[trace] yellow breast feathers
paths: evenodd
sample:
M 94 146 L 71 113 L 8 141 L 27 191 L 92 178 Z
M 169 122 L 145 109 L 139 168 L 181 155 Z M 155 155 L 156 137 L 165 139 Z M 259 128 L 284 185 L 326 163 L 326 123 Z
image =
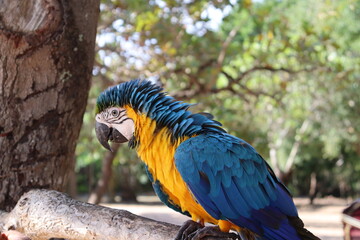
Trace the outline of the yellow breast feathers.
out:
M 212 218 L 195 200 L 176 168 L 174 160 L 174 156 L 176 149 L 182 141 L 187 139 L 182 139 L 172 143 L 170 130 L 165 127 L 160 129 L 156 129 L 156 122 L 145 115 L 135 112 L 131 107 L 126 107 L 127 115 L 132 118 L 135 124 L 135 135 L 139 143 L 137 150 L 138 155 L 146 164 L 155 181 L 157 180 L 161 183 L 163 191 L 168 195 L 170 200 L 176 205 L 180 206 L 183 211 L 188 211 L 191 215 L 193 220 L 217 224 L 218 221 Z

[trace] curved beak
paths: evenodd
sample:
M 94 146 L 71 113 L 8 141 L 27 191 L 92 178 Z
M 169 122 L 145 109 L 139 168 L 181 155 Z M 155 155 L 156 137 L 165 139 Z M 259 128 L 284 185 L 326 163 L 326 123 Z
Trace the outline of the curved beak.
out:
M 95 130 L 96 131 L 96 135 L 98 139 L 102 146 L 109 150 L 109 151 L 113 151 L 112 150 L 108 142 L 109 138 L 110 138 L 111 130 L 106 124 L 100 123 L 96 121 Z
M 129 141 L 124 135 L 120 133 L 117 129 L 110 127 L 103 123 L 96 121 L 95 129 L 97 138 L 102 145 L 103 146 L 110 151 L 112 151 L 110 144 L 108 143 L 109 139 L 111 142 L 122 143 Z

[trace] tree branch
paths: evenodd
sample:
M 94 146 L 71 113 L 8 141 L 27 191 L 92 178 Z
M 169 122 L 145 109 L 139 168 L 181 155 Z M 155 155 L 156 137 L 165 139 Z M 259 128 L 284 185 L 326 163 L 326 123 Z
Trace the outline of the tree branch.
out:
M 223 70 L 220 72 L 223 73 L 229 80 L 230 78 L 232 82 L 239 82 L 243 79 L 248 75 L 254 72 L 259 71 L 281 72 L 286 72 L 290 74 L 297 74 L 301 72 L 310 72 L 315 70 L 316 68 L 295 70 L 290 69 L 281 67 L 282 68 L 275 68 L 269 65 L 264 65 L 266 66 L 255 66 L 245 71 L 240 73 L 237 78 L 234 78 L 232 77 Z
M 269 65 L 259 66 L 255 66 L 245 71 L 240 73 L 236 78 L 232 77 L 230 74 L 223 70 L 219 71 L 228 79 L 229 83 L 228 86 L 221 88 L 205 87 L 205 85 L 199 82 L 197 76 L 203 71 L 207 68 L 211 66 L 216 60 L 211 58 L 210 60 L 202 64 L 198 69 L 197 73 L 195 74 L 186 73 L 185 68 L 176 68 L 173 72 L 178 74 L 180 73 L 186 75 L 189 79 L 189 84 L 181 90 L 177 90 L 175 93 L 171 94 L 174 97 L 181 100 L 191 99 L 195 96 L 213 93 L 217 93 L 227 91 L 237 95 L 245 101 L 248 102 L 249 100 L 245 95 L 236 90 L 234 86 L 238 85 L 247 92 L 246 94 L 258 97 L 262 95 L 267 96 L 281 103 L 279 96 L 280 92 L 276 92 L 271 94 L 261 90 L 255 90 L 248 88 L 245 84 L 241 82 L 244 78 L 254 72 L 260 71 L 281 72 L 285 72 L 291 74 L 297 74 L 303 72 L 309 72 L 317 70 L 322 68 L 307 68 L 296 70 L 280 67 L 282 68 L 275 68 Z
M 309 118 L 304 120 L 298 132 L 295 136 L 295 141 L 291 149 L 289 156 L 288 156 L 284 170 L 285 173 L 288 173 L 292 169 L 295 159 L 296 156 L 302 141 L 301 141 L 303 137 L 304 134 L 308 128 L 310 124 L 310 122 Z
M 222 47 L 217 59 L 217 63 L 219 68 L 222 67 L 225 58 L 226 52 L 230 44 L 236 35 L 240 28 L 240 25 L 239 25 L 235 27 L 229 32 L 229 33 L 225 41 L 223 42 Z
M 240 25 L 238 25 L 231 30 L 228 35 L 224 42 L 222 44 L 221 49 L 217 58 L 216 63 L 216 69 L 218 73 L 221 72 L 226 54 L 226 52 L 231 42 L 232 42 L 240 28 Z M 207 88 L 210 89 L 214 88 L 214 87 L 216 84 L 217 78 L 217 74 L 215 75 L 214 73 L 210 79 L 209 83 L 207 84 Z
M 51 190 L 32 190 L 22 196 L 15 207 L 10 213 L 0 212 L 0 232 L 15 229 L 23 233 L 33 240 L 43 240 L 51 238 L 64 238 L 70 240 L 129 240 L 138 239 L 161 240 L 167 240 L 174 239 L 179 229 L 179 226 L 167 223 L 160 222 L 135 215 L 127 211 L 108 208 L 96 205 L 86 203 L 75 200 L 62 193 Z

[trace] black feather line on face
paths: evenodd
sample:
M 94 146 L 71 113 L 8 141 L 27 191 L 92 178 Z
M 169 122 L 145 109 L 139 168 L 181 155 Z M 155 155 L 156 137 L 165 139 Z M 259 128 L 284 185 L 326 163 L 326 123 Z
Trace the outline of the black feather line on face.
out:
M 129 148 L 134 149 L 137 147 L 139 142 L 137 140 L 134 136 L 129 140 L 128 144 Z

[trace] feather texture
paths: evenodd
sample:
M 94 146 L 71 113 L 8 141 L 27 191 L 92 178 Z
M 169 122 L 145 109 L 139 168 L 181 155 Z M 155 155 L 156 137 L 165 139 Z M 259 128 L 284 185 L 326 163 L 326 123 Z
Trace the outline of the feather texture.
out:
M 298 232 L 304 228 L 296 229 L 288 218 L 300 219 L 291 197 L 287 190 L 269 170 L 269 167 L 256 150 L 244 141 L 240 139 L 225 133 L 207 133 L 189 139 L 180 144 L 175 153 L 175 163 L 178 170 L 191 191 L 200 203 L 214 217 L 220 219 L 226 219 L 241 227 L 249 229 L 262 238 L 275 240 L 286 239 L 298 240 L 303 239 Z M 318 239 L 311 237 L 307 239 Z
M 96 107 L 97 108 L 96 112 L 98 113 L 109 107 L 116 106 L 122 107 L 129 106 L 137 112 L 144 114 L 156 122 L 158 128 L 166 127 L 171 130 L 173 140 L 187 136 L 192 136 L 195 134 L 200 134 L 207 131 L 224 132 L 219 122 L 210 119 L 212 115 L 203 113 L 193 114 L 187 109 L 192 105 L 173 100 L 175 99 L 165 95 L 161 88 L 148 81 L 142 80 L 133 80 L 110 88 L 105 91 L 98 97 Z
M 227 231 L 231 229 L 241 232 L 243 227 L 256 234 L 253 238 L 260 239 L 275 240 L 290 239 L 294 240 L 307 239 L 319 239 L 305 229 L 301 220 L 298 215 L 290 194 L 284 185 L 278 180 L 269 166 L 253 147 L 243 140 L 227 134 L 221 127 L 220 123 L 214 120 L 212 115 L 207 113 L 193 113 L 189 111 L 190 104 L 177 101 L 163 92 L 161 88 L 147 81 L 133 80 L 108 89 L 99 96 L 97 102 L 97 113 L 101 112 L 110 107 L 116 106 L 124 108 L 129 118 L 133 119 L 135 126 L 134 138 L 130 140 L 129 146 L 136 149 L 141 159 L 145 162 L 148 175 L 155 191 L 159 197 L 167 206 L 196 220 L 218 224 L 222 230 Z M 249 235 L 246 231 L 242 234 Z

